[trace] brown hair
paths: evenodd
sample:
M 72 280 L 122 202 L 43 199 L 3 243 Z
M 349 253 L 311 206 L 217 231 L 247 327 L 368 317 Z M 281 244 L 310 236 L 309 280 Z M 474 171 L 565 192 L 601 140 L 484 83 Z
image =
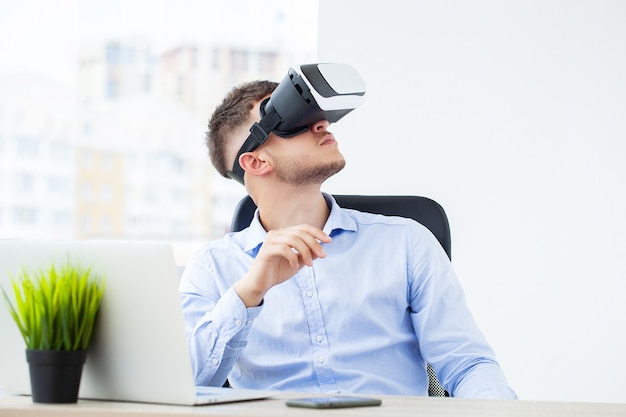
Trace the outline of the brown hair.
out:
M 214 111 L 209 121 L 205 141 L 209 151 L 209 155 L 213 165 L 221 175 L 226 176 L 225 174 L 232 169 L 233 161 L 227 161 L 228 153 L 229 140 L 232 140 L 231 136 L 231 132 L 250 119 L 250 112 L 256 103 L 273 92 L 279 83 L 268 81 L 254 81 L 243 84 L 232 89 L 227 95 L 222 102 Z

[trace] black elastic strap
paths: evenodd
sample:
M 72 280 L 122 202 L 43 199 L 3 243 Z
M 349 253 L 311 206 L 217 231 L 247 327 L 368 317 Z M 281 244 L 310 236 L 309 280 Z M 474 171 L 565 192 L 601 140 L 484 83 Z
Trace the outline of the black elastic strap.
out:
M 244 142 L 236 157 L 231 171 L 226 172 L 226 176 L 244 185 L 244 171 L 239 162 L 239 157 L 244 153 L 253 151 L 266 142 L 271 131 L 277 127 L 282 121 L 280 117 L 276 111 L 272 109 L 270 112 L 264 115 L 260 122 L 255 122 L 250 129 L 250 133 Z

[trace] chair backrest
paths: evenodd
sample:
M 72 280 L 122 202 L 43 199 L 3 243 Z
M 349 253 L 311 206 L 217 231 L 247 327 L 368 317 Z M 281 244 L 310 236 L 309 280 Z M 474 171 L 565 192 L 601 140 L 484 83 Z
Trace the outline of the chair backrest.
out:
M 437 239 L 451 260 L 451 239 L 448 218 L 443 208 L 435 201 L 426 197 L 418 196 L 395 196 L 343 195 L 333 195 L 339 206 L 344 208 L 355 209 L 360 211 L 391 216 L 399 216 L 414 219 L 429 229 Z M 256 206 L 250 197 L 246 196 L 240 201 L 235 209 L 231 224 L 231 232 L 239 231 L 248 227 L 252 220 Z M 449 396 L 448 392 L 442 387 L 432 367 L 428 363 L 427 370 L 429 381 L 429 396 Z
M 399 216 L 414 219 L 429 229 L 438 240 L 448 256 L 451 260 L 451 242 L 449 222 L 444 209 L 435 201 L 426 197 L 416 196 L 380 196 L 358 195 L 333 195 L 340 207 L 366 212 L 394 216 Z M 256 206 L 250 197 L 246 196 L 237 205 L 231 224 L 231 231 L 239 231 L 249 226 L 255 211 Z

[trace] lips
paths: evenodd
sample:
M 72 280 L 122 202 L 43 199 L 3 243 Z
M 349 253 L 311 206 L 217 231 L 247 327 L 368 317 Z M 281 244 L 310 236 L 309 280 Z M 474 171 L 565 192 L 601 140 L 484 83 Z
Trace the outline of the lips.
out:
M 329 133 L 326 133 L 320 143 L 320 146 L 324 146 L 323 145 L 336 143 L 336 141 L 333 134 Z

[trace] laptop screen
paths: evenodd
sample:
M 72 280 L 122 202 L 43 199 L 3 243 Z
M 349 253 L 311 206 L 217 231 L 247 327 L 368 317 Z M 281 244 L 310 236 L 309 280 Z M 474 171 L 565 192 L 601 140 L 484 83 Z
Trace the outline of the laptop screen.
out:
M 32 270 L 49 266 L 51 262 L 61 263 L 69 257 L 84 267 L 92 267 L 94 273 L 103 274 L 105 278 L 105 290 L 94 334 L 83 371 L 79 398 L 179 404 L 193 404 L 195 400 L 195 388 L 186 340 L 181 306 L 178 291 L 178 275 L 171 246 L 167 243 L 147 241 L 66 241 L 0 240 L 0 283 L 11 296 L 11 275 L 16 276 L 22 266 Z M 25 344 L 3 301 L 0 307 L 0 391 L 22 394 L 30 394 L 30 383 L 25 354 Z

